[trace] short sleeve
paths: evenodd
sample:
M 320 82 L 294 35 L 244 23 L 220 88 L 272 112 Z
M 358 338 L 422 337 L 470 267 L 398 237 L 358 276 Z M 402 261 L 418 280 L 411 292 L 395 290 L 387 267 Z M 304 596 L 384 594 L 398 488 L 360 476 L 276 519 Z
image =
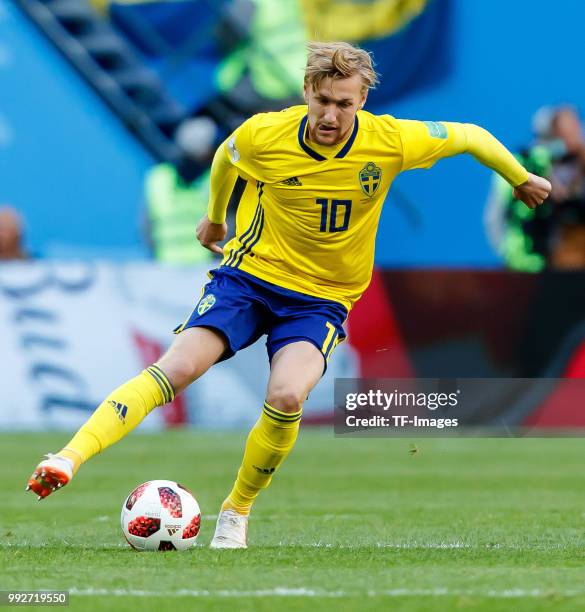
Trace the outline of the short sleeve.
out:
M 443 122 L 404 120 L 396 120 L 398 125 L 403 148 L 403 156 L 402 171 L 419 168 L 430 168 L 440 159 L 463 153 L 467 150 L 467 139 L 464 124 Z

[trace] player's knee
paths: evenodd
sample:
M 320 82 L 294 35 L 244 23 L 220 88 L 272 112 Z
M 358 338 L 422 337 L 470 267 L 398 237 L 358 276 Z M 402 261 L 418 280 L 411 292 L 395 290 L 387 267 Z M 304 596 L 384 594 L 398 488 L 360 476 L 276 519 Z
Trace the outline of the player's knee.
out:
M 170 360 L 161 359 L 157 364 L 166 376 L 173 388 L 176 394 L 182 391 L 192 382 L 197 378 L 199 369 L 197 363 L 193 360 L 186 359 L 184 360 Z
M 267 398 L 266 400 L 269 405 L 278 410 L 289 413 L 298 412 L 301 408 L 306 395 L 293 387 L 281 386 L 268 391 Z

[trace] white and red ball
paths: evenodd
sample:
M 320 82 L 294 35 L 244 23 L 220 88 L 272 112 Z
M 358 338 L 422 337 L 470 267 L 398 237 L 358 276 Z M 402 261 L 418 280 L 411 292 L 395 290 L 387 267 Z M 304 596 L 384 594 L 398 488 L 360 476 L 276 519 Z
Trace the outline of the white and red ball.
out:
M 201 517 L 199 505 L 192 493 L 183 486 L 175 482 L 166 480 L 153 480 L 142 484 L 132 491 L 122 506 L 121 523 L 124 535 L 129 544 L 137 550 L 147 551 L 184 550 L 194 545 L 200 529 Z

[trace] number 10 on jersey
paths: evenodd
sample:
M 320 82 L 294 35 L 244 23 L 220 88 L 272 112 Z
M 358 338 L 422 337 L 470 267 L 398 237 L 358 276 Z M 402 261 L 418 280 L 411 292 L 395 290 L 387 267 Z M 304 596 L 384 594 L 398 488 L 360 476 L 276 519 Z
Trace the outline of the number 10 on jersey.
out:
M 351 212 L 352 200 L 346 200 L 318 198 L 315 202 L 321 206 L 321 215 L 320 232 L 342 232 L 348 230 Z

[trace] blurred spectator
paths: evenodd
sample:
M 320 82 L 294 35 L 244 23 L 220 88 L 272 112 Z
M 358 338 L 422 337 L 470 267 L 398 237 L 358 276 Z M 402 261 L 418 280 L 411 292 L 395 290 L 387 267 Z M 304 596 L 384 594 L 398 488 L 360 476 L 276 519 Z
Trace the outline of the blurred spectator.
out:
M 195 237 L 196 224 L 207 210 L 209 190 L 209 169 L 211 160 L 207 156 L 213 150 L 216 137 L 216 127 L 210 119 L 200 118 L 196 120 L 188 120 L 182 123 L 177 130 L 175 140 L 184 154 L 176 167 L 170 163 L 162 163 L 155 166 L 147 173 L 145 184 L 145 194 L 148 216 L 149 236 L 155 258 L 159 261 L 172 264 L 183 265 L 209 262 L 213 254 L 198 243 Z
M 9 206 L 0 206 L 0 261 L 29 259 L 29 255 L 25 251 L 22 246 L 23 234 L 23 222 L 21 217 L 15 209 Z
M 230 133 L 250 116 L 258 112 L 272 111 L 303 103 L 302 94 L 307 38 L 305 27 L 298 0 L 275 1 L 271 0 L 231 0 L 225 9 L 218 32 L 221 44 L 229 53 L 219 69 L 218 78 L 219 96 L 209 102 L 200 113 L 213 118 L 225 133 Z
M 519 201 L 513 199 L 511 187 L 497 176 L 494 180 L 494 185 L 488 206 L 486 218 L 488 233 L 493 244 L 501 254 L 509 267 L 518 270 L 534 272 L 545 268 L 564 269 L 585 269 L 585 140 L 580 119 L 576 110 L 569 105 L 555 107 L 543 107 L 534 115 L 533 126 L 536 137 L 535 142 L 517 157 L 529 171 L 550 179 L 553 188 L 550 198 L 541 206 L 531 211 Z
M 345 0 L 301 0 L 304 17 L 309 32 L 313 33 L 312 38 L 324 41 L 344 40 L 350 42 L 355 42 L 386 37 L 397 32 L 408 23 L 423 12 L 427 7 L 429 0 L 401 0 L 397 1 L 379 0 Z

